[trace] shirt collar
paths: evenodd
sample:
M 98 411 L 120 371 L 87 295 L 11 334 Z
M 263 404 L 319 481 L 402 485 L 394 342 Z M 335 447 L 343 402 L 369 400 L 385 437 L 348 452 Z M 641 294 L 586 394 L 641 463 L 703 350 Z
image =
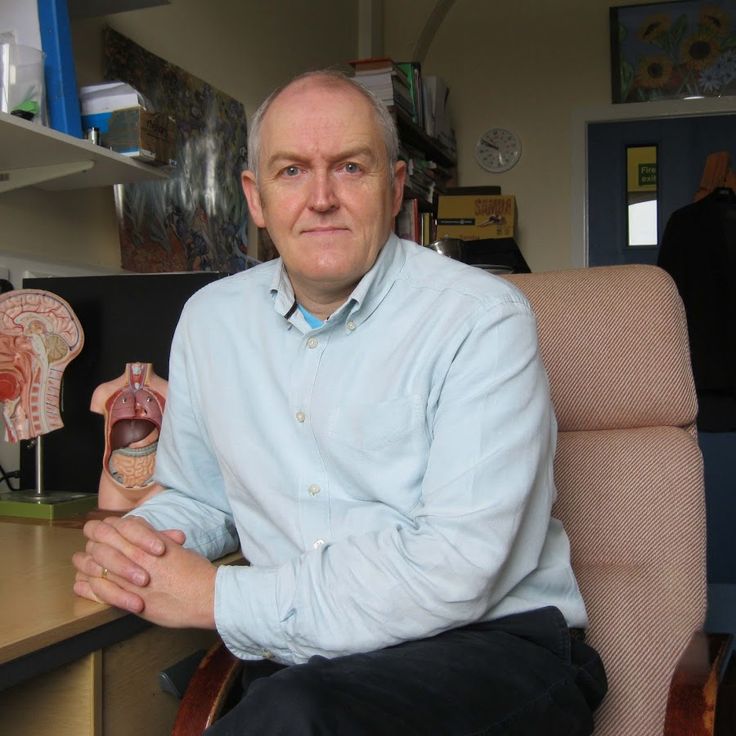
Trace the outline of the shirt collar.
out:
M 382 248 L 372 268 L 364 275 L 346 301 L 330 318 L 330 323 L 338 322 L 336 318 L 348 315 L 356 323 L 364 322 L 387 295 L 406 261 L 407 253 L 400 239 L 392 233 Z M 293 316 L 295 300 L 293 288 L 281 258 L 278 258 L 279 264 L 275 270 L 270 289 L 274 302 L 274 308 L 282 317 Z

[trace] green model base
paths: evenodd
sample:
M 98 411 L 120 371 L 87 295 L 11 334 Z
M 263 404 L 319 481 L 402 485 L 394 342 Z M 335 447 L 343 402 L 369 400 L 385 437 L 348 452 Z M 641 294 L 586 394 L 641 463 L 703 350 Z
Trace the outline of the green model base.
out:
M 47 492 L 38 497 L 33 491 L 0 492 L 0 516 L 8 516 L 50 520 L 67 518 L 82 514 L 96 508 L 98 497 L 95 493 Z

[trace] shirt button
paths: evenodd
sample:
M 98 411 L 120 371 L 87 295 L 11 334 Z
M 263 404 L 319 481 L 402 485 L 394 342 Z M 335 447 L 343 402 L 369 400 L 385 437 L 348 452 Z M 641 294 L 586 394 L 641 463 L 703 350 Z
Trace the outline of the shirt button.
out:
M 261 652 L 261 656 L 265 659 L 269 659 L 273 658 L 274 654 L 270 650 L 266 649 L 262 649 Z
M 346 326 L 349 331 L 353 331 L 355 330 L 357 326 L 355 322 L 351 320 L 346 323 Z
M 307 488 L 308 492 L 311 496 L 315 496 L 320 493 L 321 489 L 319 485 L 317 484 L 312 484 Z
M 318 346 L 319 342 L 317 338 L 313 337 L 312 337 L 308 339 L 306 344 L 308 348 L 313 349 Z
M 325 540 L 321 539 L 317 539 L 312 545 L 314 549 L 318 549 L 324 545 L 325 544 Z
M 302 423 L 304 422 L 306 417 L 304 412 L 303 411 L 300 411 L 296 412 L 295 417 L 298 422 Z

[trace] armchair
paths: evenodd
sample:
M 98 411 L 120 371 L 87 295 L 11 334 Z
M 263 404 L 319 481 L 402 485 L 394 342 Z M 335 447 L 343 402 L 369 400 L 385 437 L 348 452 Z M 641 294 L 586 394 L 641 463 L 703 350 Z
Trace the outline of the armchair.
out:
M 665 272 L 653 266 L 617 266 L 508 276 L 529 298 L 537 314 L 541 352 L 549 375 L 560 432 L 554 470 L 559 494 L 554 513 L 563 521 L 571 539 L 573 563 L 589 612 L 588 640 L 601 652 L 608 671 L 610 691 L 596 714 L 596 736 L 704 735 L 713 733 L 719 675 L 729 642 L 727 637 L 710 637 L 702 632 L 706 601 L 704 488 L 701 457 L 695 433 L 696 400 L 691 371 L 684 310 L 674 283 Z M 174 736 L 198 735 L 216 716 L 224 698 L 218 683 L 236 680 L 241 664 L 221 646 L 208 654 L 188 687 L 174 729 Z

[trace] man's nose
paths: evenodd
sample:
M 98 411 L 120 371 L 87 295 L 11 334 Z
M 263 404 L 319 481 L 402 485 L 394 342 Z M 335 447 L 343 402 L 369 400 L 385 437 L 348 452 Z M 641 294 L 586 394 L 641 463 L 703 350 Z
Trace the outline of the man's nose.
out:
M 334 182 L 329 172 L 314 172 L 310 185 L 310 207 L 314 210 L 320 212 L 326 212 L 336 208 L 339 202 Z

